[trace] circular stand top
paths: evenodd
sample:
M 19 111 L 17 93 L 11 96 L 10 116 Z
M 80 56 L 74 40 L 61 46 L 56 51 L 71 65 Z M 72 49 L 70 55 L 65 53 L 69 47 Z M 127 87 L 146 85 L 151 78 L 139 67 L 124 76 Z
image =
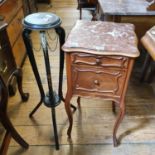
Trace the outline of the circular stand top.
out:
M 24 27 L 28 29 L 35 30 L 44 30 L 53 28 L 58 27 L 61 23 L 61 19 L 56 15 L 52 13 L 46 12 L 37 12 L 39 13 L 34 13 L 29 15 L 24 18 L 23 23 Z

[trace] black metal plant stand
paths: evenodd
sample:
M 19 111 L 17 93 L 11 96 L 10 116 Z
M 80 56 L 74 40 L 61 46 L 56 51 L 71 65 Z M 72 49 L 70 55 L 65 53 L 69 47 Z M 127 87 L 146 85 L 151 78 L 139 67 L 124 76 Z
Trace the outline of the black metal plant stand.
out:
M 34 73 L 40 93 L 41 97 L 39 102 L 38 104 L 33 110 L 30 114 L 30 118 L 34 114 L 39 107 L 44 103 L 46 106 L 51 108 L 53 126 L 54 132 L 56 149 L 58 150 L 59 148 L 59 144 L 57 130 L 56 120 L 55 111 L 55 107 L 62 101 L 60 100 L 64 101 L 62 90 L 63 71 L 64 67 L 64 53 L 61 47 L 64 44 L 65 40 L 65 33 L 64 29 L 60 26 L 61 22 L 60 18 L 54 14 L 46 13 L 36 13 L 28 16 L 24 19 L 23 23 L 25 28 L 23 32 L 23 38 L 26 48 L 27 53 Z M 51 28 L 55 29 L 55 30 L 59 37 L 60 47 L 60 52 L 59 77 L 58 94 L 54 91 L 53 90 L 51 74 L 49 57 L 48 50 L 48 45 L 46 37 L 46 30 Z M 35 58 L 32 47 L 32 43 L 30 38 L 30 34 L 32 30 L 37 30 L 40 34 L 41 41 L 41 45 L 43 50 L 45 65 L 46 72 L 48 85 L 49 93 L 45 94 L 42 84 L 40 76 L 38 70 Z M 46 23 L 44 23 L 43 19 L 45 19 Z M 75 111 L 75 108 L 72 104 L 72 106 Z M 40 18 L 39 20 L 37 19 Z

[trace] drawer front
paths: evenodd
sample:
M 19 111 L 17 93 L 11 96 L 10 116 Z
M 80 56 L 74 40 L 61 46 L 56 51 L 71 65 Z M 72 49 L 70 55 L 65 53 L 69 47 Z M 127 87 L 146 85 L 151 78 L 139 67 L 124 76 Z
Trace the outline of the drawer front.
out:
M 89 65 L 90 66 L 107 67 L 112 67 L 123 68 L 127 68 L 128 64 L 129 61 L 127 57 L 119 56 L 103 56 L 90 54 L 80 53 L 73 53 L 71 56 L 71 60 L 73 64 Z
M 8 80 L 8 79 L 14 70 L 15 70 L 16 66 L 14 60 L 13 62 L 12 54 L 9 53 L 11 52 L 9 47 L 5 47 L 7 48 L 2 48 L 4 49 L 0 50 L 0 74 L 6 83 Z
M 72 74 L 73 92 L 76 94 L 82 93 L 85 94 L 93 96 L 107 96 L 116 97 L 120 97 L 122 92 L 124 83 L 126 76 L 126 70 L 122 70 L 106 69 L 98 69 L 94 67 L 90 68 L 86 68 L 74 66 L 72 66 Z
M 24 16 L 23 14 L 23 10 L 21 8 L 20 10 L 16 16 L 13 20 L 9 25 L 7 29 L 8 34 L 11 45 L 12 47 L 20 34 L 22 29 L 22 20 Z

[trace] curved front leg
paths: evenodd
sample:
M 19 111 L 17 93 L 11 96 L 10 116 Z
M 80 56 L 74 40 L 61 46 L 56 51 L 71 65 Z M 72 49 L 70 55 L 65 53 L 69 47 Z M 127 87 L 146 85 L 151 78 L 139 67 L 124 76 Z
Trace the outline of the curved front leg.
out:
M 13 74 L 16 78 L 17 79 L 18 89 L 22 99 L 22 101 L 27 101 L 29 97 L 29 93 L 24 93 L 23 91 L 22 84 L 23 76 L 22 69 L 21 68 L 17 68 L 13 73 Z
M 116 113 L 116 105 L 115 101 L 112 101 L 112 109 L 113 113 Z
M 71 109 L 70 102 L 72 96 L 70 92 L 68 90 L 67 93 L 65 101 L 65 106 L 66 112 L 68 116 L 69 122 L 69 127 L 67 131 L 67 134 L 69 138 L 71 138 L 71 134 L 73 122 L 73 117 Z
M 29 146 L 29 144 L 21 137 L 12 124 L 10 120 L 7 115 L 8 114 L 2 113 L 3 114 L 0 113 L 1 118 L 1 122 L 6 130 L 9 132 L 16 142 L 20 144 L 23 148 L 27 149 Z
M 22 147 L 27 148 L 29 147 L 28 143 L 21 137 L 14 127 L 9 118 L 7 112 L 8 96 L 8 90 L 6 85 L 1 76 L 0 77 L 0 97 L 1 95 L 0 100 L 0 121 L 6 130 L 6 133 L 1 146 L 0 147 L 0 154 L 6 154 L 6 150 L 9 144 L 10 140 L 10 136 L 12 136 Z
M 125 108 L 124 101 L 120 106 L 120 111 L 115 124 L 114 126 L 113 135 L 113 143 L 115 147 L 119 145 L 117 144 L 119 144 L 117 139 L 116 136 L 117 131 L 120 124 L 124 117 L 125 113 Z
M 64 63 L 64 57 L 65 59 L 64 55 L 64 51 L 62 50 L 62 46 L 65 42 L 65 31 L 62 27 L 58 27 L 56 28 L 55 29 L 55 30 L 59 37 L 60 46 L 60 50 L 59 63 L 60 63 L 59 66 L 59 84 L 58 93 L 62 101 L 64 101 L 62 90 L 63 77 Z
M 78 96 L 77 101 L 78 106 L 81 107 L 81 98 L 82 97 Z

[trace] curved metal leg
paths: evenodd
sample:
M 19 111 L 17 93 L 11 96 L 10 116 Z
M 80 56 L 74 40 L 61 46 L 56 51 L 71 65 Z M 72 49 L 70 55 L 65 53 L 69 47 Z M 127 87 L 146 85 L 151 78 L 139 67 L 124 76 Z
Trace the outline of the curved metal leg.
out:
M 117 131 L 120 124 L 124 117 L 125 113 L 125 107 L 124 103 L 125 102 L 121 103 L 120 107 L 120 111 L 117 119 L 114 127 L 113 134 L 113 142 L 115 147 L 119 145 L 117 144 L 119 144 L 117 139 L 116 136 Z
M 43 103 L 43 99 L 41 98 L 39 102 L 31 112 L 29 115 L 29 117 L 32 117 L 33 115 L 41 105 Z
M 23 78 L 22 77 L 22 72 L 21 68 L 17 68 L 14 72 L 13 74 L 16 78 L 17 79 L 18 89 L 22 99 L 22 101 L 27 101 L 29 97 L 29 93 L 25 93 L 23 92 L 22 83 Z
M 64 58 L 65 60 L 64 53 L 64 52 L 61 47 L 62 47 L 62 46 L 65 42 L 65 31 L 62 27 L 59 27 L 55 28 L 56 33 L 59 35 L 60 48 L 59 46 L 60 50 L 60 54 L 59 59 L 60 57 L 59 64 L 60 62 L 59 67 L 59 85 L 58 92 L 59 96 L 64 103 L 65 101 L 65 100 L 63 96 L 62 88 L 63 80 L 64 63 Z M 71 106 L 75 112 L 76 108 L 75 106 L 71 104 Z
M 60 36 L 59 37 L 60 47 L 59 46 L 60 50 L 59 63 L 60 63 L 59 66 L 59 82 L 58 93 L 62 101 L 63 100 L 64 101 L 62 89 L 63 77 L 64 64 L 64 60 L 65 56 L 64 58 L 64 52 L 61 47 L 62 47 L 62 46 L 65 42 L 65 32 L 63 28 L 61 27 L 57 27 L 59 28 L 55 28 L 56 33 Z
M 45 95 L 41 81 L 41 80 L 38 70 L 34 56 L 34 55 L 30 42 L 31 44 L 30 36 L 29 36 L 31 32 L 30 30 L 24 29 L 23 34 L 22 33 L 23 37 L 23 38 L 26 48 L 27 52 L 31 65 L 33 72 L 35 76 L 36 80 L 40 93 L 41 98 L 39 102 L 32 112 L 31 112 L 29 116 L 32 117 L 32 116 L 41 105 L 43 102 Z
M 57 127 L 56 123 L 57 125 L 56 121 L 55 108 L 53 107 L 51 108 L 52 116 L 53 127 L 55 140 L 56 149 L 59 150 L 59 143 L 58 138 Z
M 53 91 L 52 80 L 51 74 L 51 70 L 49 58 L 47 44 L 46 36 L 44 31 L 41 31 L 40 34 L 41 43 L 43 50 L 44 56 L 45 66 L 47 77 L 48 86 L 49 92 L 49 101 L 51 106 L 52 116 L 53 126 L 54 130 L 54 134 L 56 146 L 57 151 L 59 148 L 59 144 L 58 139 L 57 128 L 56 119 L 55 110 L 55 106 L 53 106 L 57 104 L 56 97 Z

